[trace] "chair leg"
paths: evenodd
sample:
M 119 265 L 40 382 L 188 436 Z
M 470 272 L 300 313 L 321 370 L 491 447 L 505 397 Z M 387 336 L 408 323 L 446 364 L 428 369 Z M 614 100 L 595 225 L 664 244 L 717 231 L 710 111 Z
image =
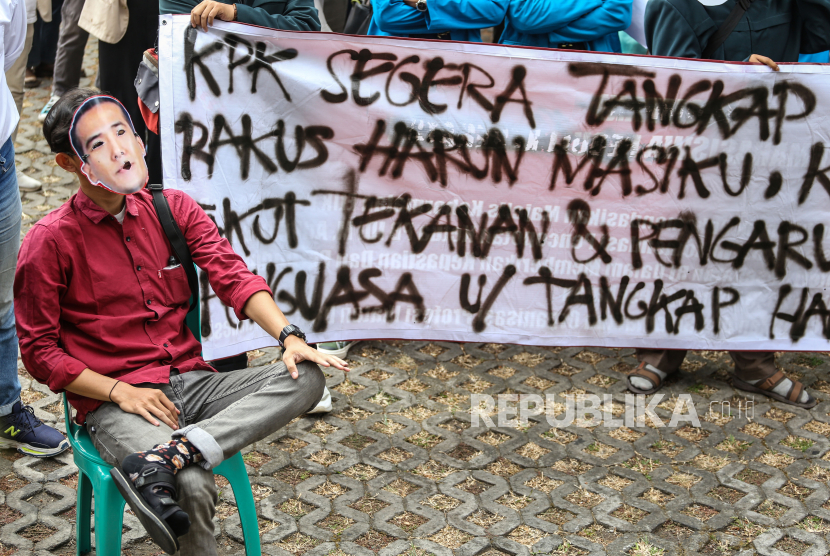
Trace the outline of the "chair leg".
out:
M 95 526 L 96 556 L 120 556 L 124 508 L 126 503 L 112 480 L 108 477 L 100 482 L 95 492 Z
M 244 536 L 246 556 L 261 556 L 261 549 L 257 515 L 249 478 L 241 454 L 238 453 L 225 461 L 213 471 L 223 476 L 228 480 L 233 490 L 236 501 Z
M 243 531 L 246 552 L 246 556 L 261 556 L 261 552 L 260 539 L 258 525 L 258 518 L 256 514 L 255 504 L 249 487 L 248 492 L 240 492 L 239 495 L 234 491 Z
M 76 552 L 77 556 L 81 556 L 91 551 L 91 506 L 93 490 L 91 481 L 84 473 L 79 471 L 77 489 L 76 518 Z

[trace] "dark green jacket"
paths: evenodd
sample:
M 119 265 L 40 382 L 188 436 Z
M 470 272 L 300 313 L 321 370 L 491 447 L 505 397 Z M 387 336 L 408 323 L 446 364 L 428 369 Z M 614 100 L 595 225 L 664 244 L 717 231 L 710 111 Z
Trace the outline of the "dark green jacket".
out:
M 309 31 L 319 31 L 321 27 L 317 11 L 312 0 L 240 0 L 236 2 L 229 0 L 217 0 L 223 3 L 230 4 L 237 3 L 237 21 L 275 29 Z M 160 0 L 159 4 L 160 14 L 189 14 L 193 8 L 199 4 L 201 0 Z
M 830 0 L 755 0 L 736 28 L 714 55 L 715 59 L 729 61 L 746 61 L 753 54 L 764 55 L 777 62 L 797 62 L 799 53 L 817 53 L 830 48 Z M 704 6 L 697 0 L 651 0 L 647 4 L 645 18 L 645 31 L 651 53 L 655 55 L 689 58 L 700 58 L 709 39 L 725 20 L 735 5 L 737 0 L 729 0 L 718 6 Z

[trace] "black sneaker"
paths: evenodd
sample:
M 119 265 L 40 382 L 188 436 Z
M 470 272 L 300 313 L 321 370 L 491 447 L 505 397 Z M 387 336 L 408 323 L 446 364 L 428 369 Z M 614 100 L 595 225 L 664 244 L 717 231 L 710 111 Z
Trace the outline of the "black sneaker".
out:
M 34 410 L 29 406 L 23 406 L 19 400 L 13 407 L 12 414 L 0 417 L 0 447 L 13 448 L 23 454 L 41 458 L 55 456 L 67 450 L 70 446 L 68 441 L 61 432 L 45 424 L 34 415 Z

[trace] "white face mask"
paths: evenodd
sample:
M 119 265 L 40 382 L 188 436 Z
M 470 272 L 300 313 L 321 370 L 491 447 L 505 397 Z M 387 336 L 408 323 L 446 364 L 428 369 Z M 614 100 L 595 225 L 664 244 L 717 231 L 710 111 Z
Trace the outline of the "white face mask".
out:
M 91 183 L 118 194 L 125 195 L 136 193 L 145 187 L 149 178 L 146 162 L 144 158 L 146 154 L 144 144 L 136 134 L 129 115 L 118 100 L 107 95 L 97 95 L 87 99 L 75 112 L 70 130 L 73 150 L 82 161 L 81 170 Z
M 727 2 L 729 0 L 698 0 L 699 3 L 705 6 L 718 6 L 723 4 Z

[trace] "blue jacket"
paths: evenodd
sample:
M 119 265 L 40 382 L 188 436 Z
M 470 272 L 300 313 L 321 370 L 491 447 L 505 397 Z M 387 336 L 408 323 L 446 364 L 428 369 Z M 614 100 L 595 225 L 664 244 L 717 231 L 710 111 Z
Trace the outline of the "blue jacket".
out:
M 633 0 L 510 0 L 505 27 L 500 42 L 504 44 L 557 48 L 564 44 L 585 42 L 590 51 L 622 52 L 618 32 L 627 29 L 631 24 Z
M 368 32 L 369 35 L 408 37 L 412 35 L 434 34 L 448 32 L 452 40 L 458 41 L 481 42 L 480 29 L 498 25 L 504 20 L 509 0 L 428 0 L 428 11 L 422 12 L 407 5 L 401 0 L 372 0 L 373 16 Z
M 800 54 L 799 57 L 798 62 L 805 63 L 830 63 L 830 52 L 826 51 L 820 53 L 812 54 Z

